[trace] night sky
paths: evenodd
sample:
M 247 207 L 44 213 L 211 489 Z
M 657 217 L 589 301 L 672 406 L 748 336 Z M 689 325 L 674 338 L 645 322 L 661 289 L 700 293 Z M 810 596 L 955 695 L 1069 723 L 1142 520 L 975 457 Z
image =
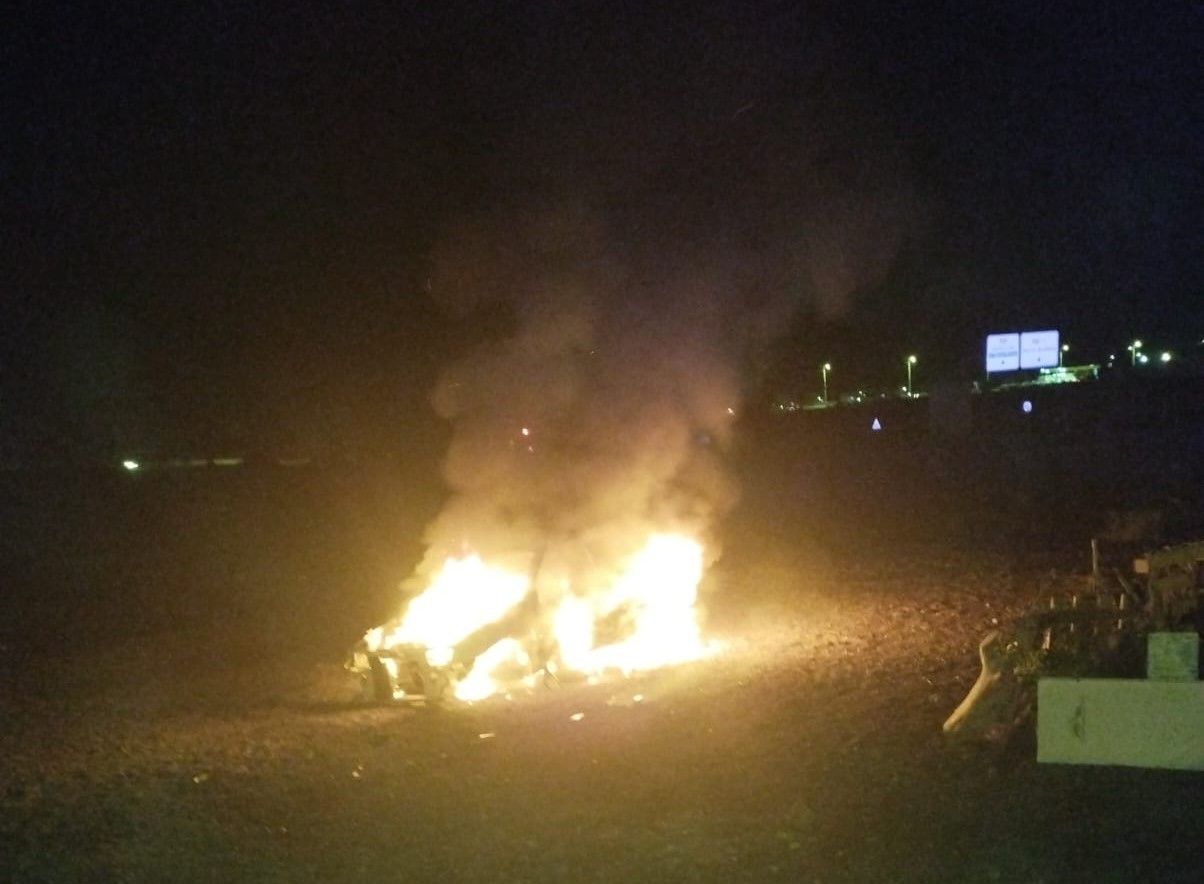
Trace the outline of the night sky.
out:
M 0 455 L 105 456 L 123 450 L 216 454 L 224 445 L 282 453 L 385 449 L 422 434 L 433 419 L 427 400 L 440 366 L 506 322 L 503 310 L 451 314 L 441 307 L 436 255 L 447 236 L 471 222 L 501 229 L 547 210 L 588 213 L 642 296 L 656 299 L 656 279 L 687 274 L 721 281 L 727 309 L 772 317 L 779 343 L 753 362 L 772 372 L 831 360 L 865 383 L 889 383 L 906 352 L 920 352 L 928 377 L 973 378 L 985 332 L 1059 327 L 1084 359 L 1099 358 L 1134 336 L 1182 348 L 1204 339 L 1204 192 L 1204 5 L 1096 2 L 1088 3 L 754 3 L 670 4 L 603 3 L 266 5 L 241 3 L 31 4 L 7 15 L 0 44 L 0 203 L 3 212 Z

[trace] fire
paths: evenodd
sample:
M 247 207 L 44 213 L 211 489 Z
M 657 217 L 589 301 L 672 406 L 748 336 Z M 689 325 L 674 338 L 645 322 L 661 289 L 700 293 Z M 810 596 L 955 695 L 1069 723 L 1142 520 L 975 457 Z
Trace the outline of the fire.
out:
M 506 638 L 496 643 L 478 657 L 469 674 L 456 685 L 455 695 L 458 699 L 469 702 L 483 699 L 497 692 L 503 684 L 516 677 L 520 678 L 530 670 L 530 657 L 515 638 Z
M 411 601 L 399 625 L 387 633 L 381 628 L 370 630 L 364 639 L 371 651 L 403 644 L 417 644 L 429 649 L 428 657 L 450 657 L 450 649 L 478 629 L 498 620 L 517 605 L 529 590 L 526 576 L 487 565 L 476 554 L 448 559 L 427 589 Z
M 580 594 L 566 579 L 557 598 L 540 598 L 519 633 L 501 637 L 475 657 L 455 685 L 455 695 L 465 702 L 482 699 L 521 683 L 531 683 L 541 668 L 550 673 L 595 676 L 614 671 L 625 675 L 700 658 L 714 649 L 702 637 L 697 608 L 697 589 L 703 573 L 703 548 L 697 540 L 677 534 L 656 534 L 624 564 L 604 587 Z M 531 577 L 486 564 L 476 555 L 448 559 L 424 592 L 412 599 L 396 628 L 377 627 L 364 637 L 370 651 L 406 644 L 423 647 L 432 667 L 451 664 L 457 645 L 483 628 L 500 622 L 532 597 Z
M 607 591 L 594 599 L 567 598 L 553 615 L 553 632 L 563 661 L 570 670 L 595 675 L 611 668 L 628 674 L 697 658 L 707 653 L 695 611 L 698 583 L 702 576 L 702 548 L 696 541 L 679 535 L 654 535 Z M 628 633 L 619 641 L 598 646 L 597 626 L 617 617 L 630 623 Z

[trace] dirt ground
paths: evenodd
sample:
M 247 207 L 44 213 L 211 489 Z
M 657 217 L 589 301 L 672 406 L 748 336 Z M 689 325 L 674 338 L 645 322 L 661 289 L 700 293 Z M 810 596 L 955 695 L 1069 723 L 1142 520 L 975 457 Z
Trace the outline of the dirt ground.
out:
M 451 708 L 373 707 L 347 702 L 351 686 L 335 663 L 258 647 L 253 632 L 217 643 L 188 634 L 33 660 L 17 644 L 4 647 L 0 756 L 0 879 L 8 881 L 994 881 L 1017 882 L 1197 881 L 1204 865 L 1204 778 L 1195 773 L 1036 765 L 1031 732 L 1004 749 L 949 745 L 939 727 L 977 676 L 976 643 L 983 633 L 1029 609 L 1052 580 L 1048 560 L 910 548 L 872 561 L 736 563 L 716 577 L 711 623 L 725 647 L 709 660 L 624 681 L 574 686 Z

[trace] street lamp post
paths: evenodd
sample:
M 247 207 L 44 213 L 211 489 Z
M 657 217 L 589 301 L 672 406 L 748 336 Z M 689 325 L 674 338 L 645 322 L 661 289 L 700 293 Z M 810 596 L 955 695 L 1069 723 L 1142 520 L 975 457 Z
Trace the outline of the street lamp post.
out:
M 1058 366 L 1059 368 L 1063 367 L 1063 358 L 1070 348 L 1067 344 L 1062 344 L 1059 351 L 1059 359 Z
M 1140 352 L 1142 345 L 1142 340 L 1136 339 L 1127 348 L 1130 353 L 1131 359 L 1131 367 L 1135 366 L 1140 358 Z
M 823 401 L 825 405 L 828 403 L 828 373 L 831 371 L 832 367 L 830 363 L 824 363 L 821 368 L 823 387 Z
M 917 357 L 914 355 L 909 355 L 906 360 L 907 376 L 907 398 L 913 398 L 912 377 L 913 366 L 917 363 Z

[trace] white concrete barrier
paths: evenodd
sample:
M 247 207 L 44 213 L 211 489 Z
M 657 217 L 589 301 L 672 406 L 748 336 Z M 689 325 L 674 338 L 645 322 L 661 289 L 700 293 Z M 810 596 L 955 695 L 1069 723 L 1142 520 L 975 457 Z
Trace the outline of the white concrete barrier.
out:
M 1037 760 L 1043 763 L 1095 764 L 1204 771 L 1204 682 L 1102 679 L 1041 678 L 1038 683 Z

